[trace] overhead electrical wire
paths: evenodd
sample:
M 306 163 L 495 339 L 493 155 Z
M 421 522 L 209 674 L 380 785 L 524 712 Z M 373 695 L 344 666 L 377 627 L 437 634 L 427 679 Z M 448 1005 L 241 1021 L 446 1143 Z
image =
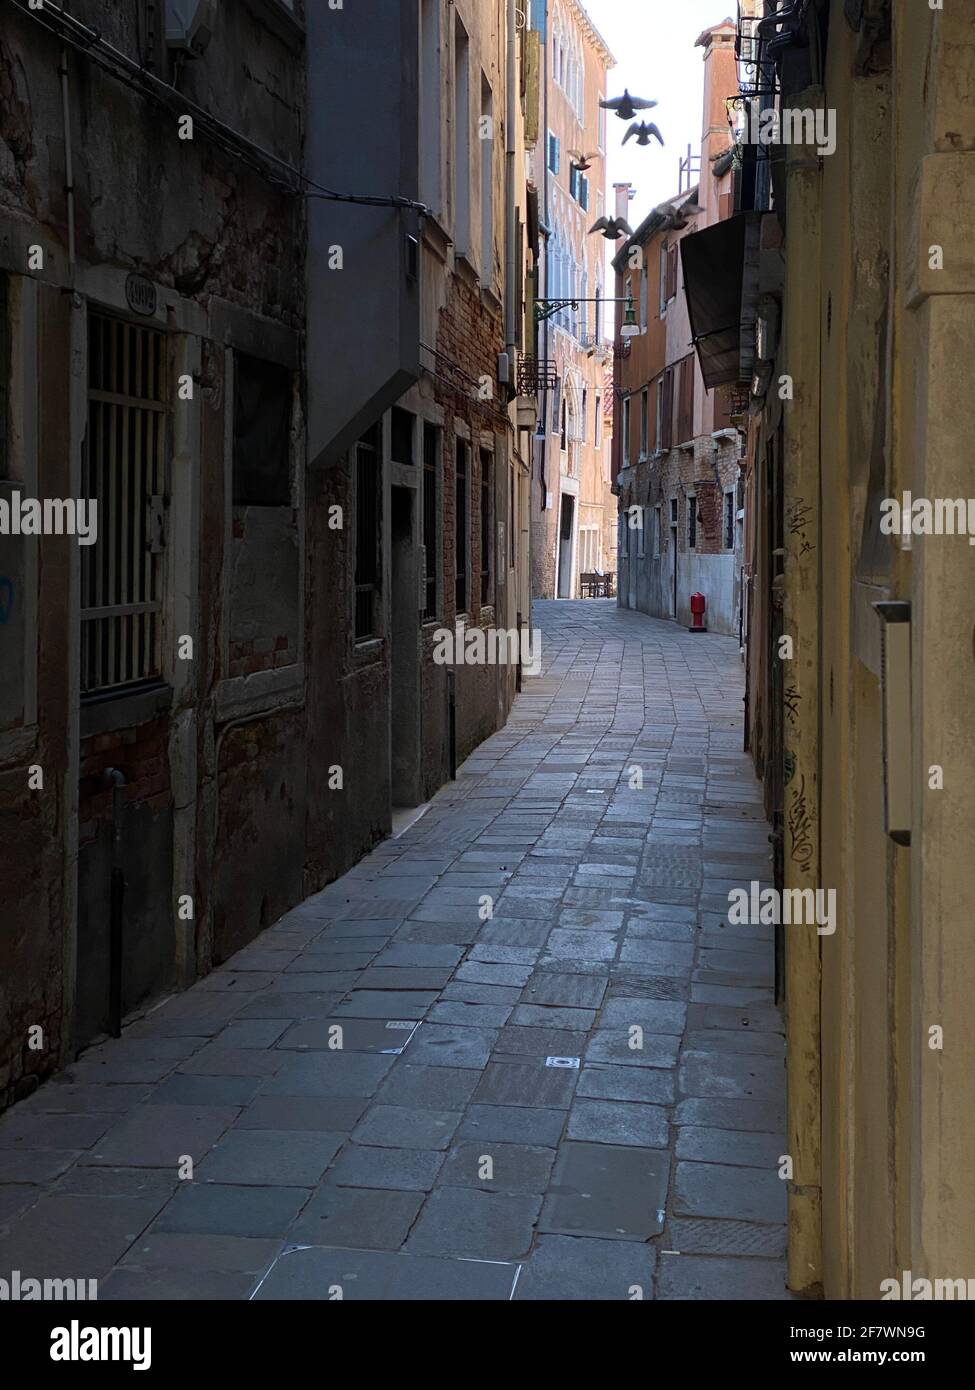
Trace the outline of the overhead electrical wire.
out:
M 100 32 L 78 21 L 52 0 L 47 0 L 40 10 L 29 10 L 20 0 L 9 0 L 19 12 L 39 25 L 59 41 L 90 60 L 129 89 L 156 102 L 179 115 L 188 116 L 218 146 L 252 168 L 269 182 L 296 196 L 358 205 L 401 208 L 427 215 L 432 211 L 422 202 L 397 195 L 365 195 L 339 192 L 324 186 L 287 161 L 251 141 L 181 93 L 103 38 Z

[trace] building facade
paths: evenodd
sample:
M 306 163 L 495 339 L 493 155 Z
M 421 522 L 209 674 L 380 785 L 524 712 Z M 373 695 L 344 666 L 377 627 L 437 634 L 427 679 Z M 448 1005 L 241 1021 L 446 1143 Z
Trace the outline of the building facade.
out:
M 746 506 L 747 735 L 774 822 L 779 890 L 823 893 L 834 905 L 828 932 L 807 923 L 778 927 L 777 968 L 787 1022 L 790 1286 L 829 1298 L 877 1299 L 910 1281 L 970 1279 L 975 1265 L 975 1184 L 969 1159 L 975 1134 L 971 1089 L 973 961 L 969 925 L 975 906 L 968 854 L 975 814 L 975 741 L 970 728 L 974 553 L 958 529 L 973 478 L 957 402 L 965 396 L 975 344 L 975 278 L 967 210 L 975 197 L 975 120 L 968 94 L 975 79 L 975 5 L 914 6 L 822 0 L 803 7 L 745 4 L 740 23 L 742 122 L 736 149 L 735 233 L 692 268 L 688 293 L 720 353 L 701 348 L 710 373 L 740 387 L 747 403 Z M 817 112 L 793 125 L 794 137 L 767 145 L 754 137 L 758 115 Z
M 532 21 L 542 36 L 544 98 L 540 141 L 532 156 L 531 177 L 538 194 L 544 245 L 538 293 L 540 301 L 536 351 L 548 370 L 547 387 L 542 394 L 532 494 L 533 592 L 540 597 L 579 597 L 581 573 L 615 572 L 615 508 L 611 493 L 610 438 L 606 428 L 606 368 L 611 359 L 608 337 L 612 326 L 612 308 L 606 301 L 605 239 L 589 230 L 605 212 L 606 158 L 606 111 L 598 105 L 606 95 L 607 74 L 615 61 L 578 0 L 558 0 L 535 7 Z
M 730 216 L 732 154 L 727 103 L 736 94 L 735 26 L 727 21 L 704 32 L 698 40 L 705 67 L 700 173 L 696 179 L 689 165 L 679 193 L 653 210 L 621 245 L 614 259 L 616 307 L 614 474 L 619 503 L 619 605 L 690 626 L 692 593 L 705 595 L 708 630 L 737 635 L 740 629 L 741 501 L 739 494 L 740 435 L 731 420 L 727 392 L 708 390 L 698 359 L 685 291 L 682 246 L 684 239 Z M 616 214 L 624 217 L 633 193 L 629 185 L 617 185 Z M 638 332 L 622 337 L 627 300 L 632 301 Z
M 0 342 L 6 387 L 0 403 L 0 501 L 8 519 L 26 498 L 97 502 L 98 536 L 0 534 L 0 887 L 5 925 L 0 951 L 0 1105 L 16 1098 L 144 1003 L 207 972 L 390 832 L 397 809 L 420 807 L 473 746 L 503 723 L 517 683 L 516 665 L 438 659 L 436 630 L 515 628 L 528 611 L 529 459 L 514 400 L 526 259 L 522 46 L 507 4 L 384 1 L 382 17 L 287 0 L 170 6 L 80 0 L 70 11 L 7 4 L 0 53 Z M 377 52 L 375 102 L 363 110 L 361 53 Z M 366 28 L 382 21 L 396 39 L 380 52 Z

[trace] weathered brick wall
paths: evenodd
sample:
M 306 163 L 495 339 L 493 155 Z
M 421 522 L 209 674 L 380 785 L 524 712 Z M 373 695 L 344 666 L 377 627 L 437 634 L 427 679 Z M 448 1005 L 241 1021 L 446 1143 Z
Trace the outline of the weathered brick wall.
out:
M 164 810 L 170 805 L 171 797 L 167 742 L 168 718 L 158 718 L 140 726 L 92 736 L 82 740 L 80 754 L 79 821 L 79 843 L 81 847 L 95 838 L 99 824 L 112 821 L 113 789 L 102 787 L 101 779 L 106 768 L 117 768 L 127 778 L 122 797 L 126 805 L 148 804 L 152 810 Z

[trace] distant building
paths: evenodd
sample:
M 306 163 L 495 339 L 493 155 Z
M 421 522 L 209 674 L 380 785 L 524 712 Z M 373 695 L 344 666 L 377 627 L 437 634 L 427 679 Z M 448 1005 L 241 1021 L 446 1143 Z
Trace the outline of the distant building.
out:
M 537 330 L 537 355 L 550 371 L 550 386 L 540 397 L 531 495 L 533 592 L 537 597 L 579 597 L 581 573 L 615 570 L 615 506 L 611 491 L 609 432 L 606 428 L 606 367 L 611 358 L 612 305 L 606 305 L 606 239 L 589 229 L 605 212 L 607 113 L 598 103 L 607 95 L 606 77 L 615 60 L 578 0 L 556 0 L 533 8 L 533 22 L 543 33 L 543 76 L 542 138 L 532 157 L 531 176 L 537 189 L 544 246 L 538 292 L 542 302 Z
M 741 536 L 739 482 L 740 435 L 731 420 L 728 393 L 707 391 L 695 346 L 685 293 L 681 246 L 684 239 L 727 218 L 731 210 L 731 138 L 726 101 L 736 94 L 735 25 L 727 21 L 705 31 L 697 41 L 704 50 L 704 104 L 700 160 L 689 157 L 682 166 L 682 188 L 645 218 L 614 256 L 617 300 L 632 300 L 637 332 L 625 335 L 626 304 L 616 304 L 614 475 L 619 505 L 618 604 L 689 626 L 691 595 L 698 591 L 706 597 L 708 630 L 728 634 L 739 633 Z M 616 185 L 616 215 L 625 216 L 632 192 L 628 185 Z

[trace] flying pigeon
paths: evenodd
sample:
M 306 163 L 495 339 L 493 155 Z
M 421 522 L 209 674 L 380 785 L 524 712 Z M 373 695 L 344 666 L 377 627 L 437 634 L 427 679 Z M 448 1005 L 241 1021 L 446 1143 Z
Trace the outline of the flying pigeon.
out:
M 674 229 L 684 229 L 688 224 L 689 219 L 702 212 L 703 208 L 693 199 L 674 209 L 674 219 L 671 224 Z
M 600 231 L 607 240 L 617 240 L 622 236 L 632 236 L 632 229 L 623 217 L 613 218 L 608 218 L 604 216 L 599 218 L 590 230 L 590 235 Z
M 663 147 L 664 140 L 656 124 L 649 124 L 645 122 L 639 123 L 634 122 L 628 130 L 621 143 L 625 144 L 633 135 L 637 137 L 638 144 L 645 146 L 649 144 L 651 136 L 655 137 Z
M 616 98 L 600 101 L 600 106 L 605 109 L 613 110 L 619 119 L 632 120 L 638 110 L 647 110 L 656 106 L 658 102 L 637 97 L 631 97 L 627 89 L 624 89 L 623 96 Z
M 580 172 L 584 172 L 591 167 L 592 160 L 598 157 L 599 153 L 598 151 L 583 153 L 575 151 L 569 151 L 569 156 L 572 162 L 572 167 Z

